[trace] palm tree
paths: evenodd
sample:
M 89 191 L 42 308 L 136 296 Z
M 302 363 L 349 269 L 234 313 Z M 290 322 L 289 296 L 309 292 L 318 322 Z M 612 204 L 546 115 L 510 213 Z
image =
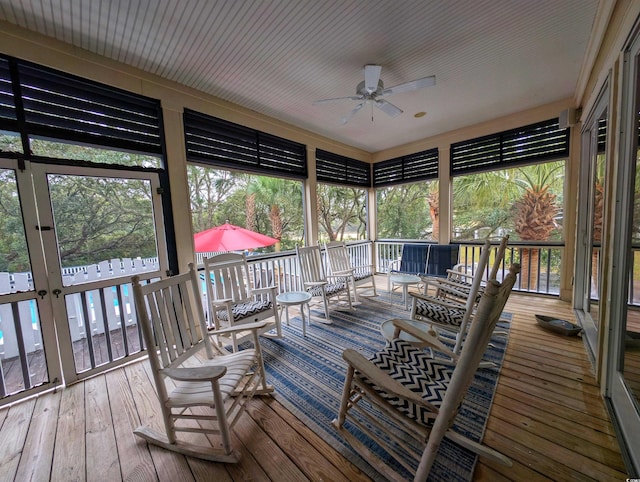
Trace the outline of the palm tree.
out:
M 556 195 L 552 193 L 552 187 L 563 181 L 564 167 L 564 162 L 552 162 L 519 168 L 516 183 L 524 192 L 514 205 L 513 213 L 514 217 L 514 229 L 520 239 L 524 241 L 548 241 L 558 227 L 556 219 L 560 211 Z M 524 289 L 537 290 L 538 269 L 540 254 L 539 248 L 521 248 L 520 253 L 520 262 L 521 266 L 520 279 L 520 286 Z
M 564 161 L 559 161 L 516 168 L 485 172 L 454 178 L 454 207 L 457 218 L 456 228 L 463 229 L 460 239 L 473 238 L 472 234 L 482 229 L 489 235 L 501 228 L 512 228 L 521 241 L 547 241 L 558 228 L 556 219 L 560 211 L 559 207 L 560 203 L 554 192 L 562 192 Z M 522 248 L 520 252 L 521 274 L 521 287 L 528 289 L 537 289 L 538 269 L 540 250 L 536 248 Z
M 247 196 L 253 196 L 255 200 L 254 208 L 256 211 L 256 225 L 259 220 L 257 216 L 260 204 L 267 207 L 267 214 L 271 228 L 271 236 L 279 240 L 274 247 L 277 252 L 281 250 L 283 234 L 287 228 L 287 218 L 284 211 L 292 211 L 292 206 L 298 204 L 297 208 L 301 209 L 301 202 L 302 198 L 299 184 L 293 181 L 265 176 L 251 176 L 247 189 Z M 298 212 L 289 215 L 297 216 Z

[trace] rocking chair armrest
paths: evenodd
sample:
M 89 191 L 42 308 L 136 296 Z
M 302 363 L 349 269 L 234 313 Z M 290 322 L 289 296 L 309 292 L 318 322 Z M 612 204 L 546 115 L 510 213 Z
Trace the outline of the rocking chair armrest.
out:
M 351 367 L 360 372 L 374 384 L 387 392 L 398 396 L 417 404 L 427 408 L 435 414 L 439 411 L 436 407 L 423 399 L 417 394 L 405 387 L 364 357 L 362 354 L 352 349 L 347 349 L 343 351 L 342 357 Z
M 267 286 L 269 287 L 255 288 L 251 290 L 252 294 L 271 293 L 273 294 L 276 290 L 276 286 Z
M 227 369 L 225 366 L 200 366 L 198 367 L 189 367 L 167 368 L 161 371 L 173 380 L 184 381 L 190 381 L 194 382 L 212 380 L 220 378 L 226 373 Z
M 446 271 L 447 275 L 449 275 L 452 277 L 460 277 L 473 278 L 475 274 L 464 271 L 460 271 L 455 269 L 447 269 Z
M 208 334 L 213 336 L 230 333 L 246 331 L 253 331 L 258 330 L 268 325 L 270 323 L 265 320 L 257 322 L 249 323 L 245 323 L 222 329 L 208 331 Z
M 304 285 L 305 287 L 309 287 L 322 286 L 327 284 L 327 281 L 308 281 L 310 282 L 305 282 Z
M 228 298 L 224 299 L 212 300 L 211 303 L 214 307 L 218 308 L 219 307 L 226 307 L 228 304 L 233 302 L 232 298 Z
M 409 295 L 414 298 L 413 304 L 418 300 L 424 301 L 424 302 L 437 304 L 447 308 L 459 309 L 464 310 L 465 306 L 460 303 L 450 302 L 444 299 L 437 298 L 432 296 L 418 293 L 409 292 Z
M 401 259 L 397 259 L 389 262 L 388 267 L 387 273 L 389 276 L 392 272 L 393 271 L 397 271 L 399 268 L 401 263 Z
M 349 276 L 353 275 L 354 269 L 352 268 L 349 269 L 336 271 L 333 271 L 331 276 L 336 277 L 342 277 Z
M 404 320 L 400 319 L 393 319 L 392 323 L 396 329 L 403 331 L 435 349 L 438 351 L 443 353 L 455 360 L 459 358 L 459 355 L 455 353 L 436 336 L 430 335 L 428 331 L 420 329 Z M 424 324 L 428 326 L 428 323 Z
M 421 278 L 427 287 L 433 287 L 436 291 L 441 289 L 446 290 L 446 293 L 462 298 L 466 298 L 469 294 L 466 290 L 464 292 L 459 285 L 451 281 L 444 279 L 429 279 Z

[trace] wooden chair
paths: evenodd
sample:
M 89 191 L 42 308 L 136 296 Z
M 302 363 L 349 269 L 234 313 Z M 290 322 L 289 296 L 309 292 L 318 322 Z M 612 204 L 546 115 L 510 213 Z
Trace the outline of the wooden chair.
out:
M 321 299 L 323 303 L 326 321 L 330 323 L 329 308 L 329 300 L 335 300 L 340 301 L 346 298 L 349 309 L 353 309 L 350 292 L 351 292 L 350 283 L 353 277 L 349 274 L 333 275 L 327 277 L 319 246 L 300 247 L 296 246 L 296 251 L 302 284 L 304 290 L 311 294 L 312 298 Z
M 440 350 L 440 343 L 426 332 L 413 327 L 402 320 L 395 320 L 395 338 L 369 360 L 353 349 L 344 350 L 343 356 L 348 365 L 339 413 L 333 424 L 351 446 L 375 469 L 392 481 L 402 477 L 376 456 L 367 445 L 349 430 L 357 430 L 369 436 L 414 476 L 415 481 L 426 481 L 444 436 L 477 454 L 509 466 L 510 460 L 498 452 L 451 430 L 458 410 L 472 381 L 519 272 L 519 266 L 514 265 L 502 284 L 494 280 L 489 281 L 478 307 L 476 316 L 460 358 L 455 366 L 441 364 L 429 356 L 424 349 L 399 338 L 401 330 L 428 344 L 432 339 Z M 385 437 L 375 436 L 375 430 L 384 432 Z M 407 455 L 414 458 L 413 463 L 407 460 Z
M 231 430 L 243 412 L 247 401 L 257 394 L 264 395 L 272 393 L 274 389 L 267 385 L 258 335 L 267 322 L 244 325 L 242 329 L 252 331 L 254 347 L 232 354 L 222 355 L 215 349 L 208 336 L 201 296 L 200 280 L 191 263 L 187 273 L 143 285 L 137 275 L 132 278 L 136 309 L 148 354 L 164 423 L 164 433 L 146 426 L 137 427 L 134 433 L 155 445 L 190 456 L 221 462 L 238 462 L 240 455 L 232 446 Z M 194 436 L 178 436 L 178 432 L 216 435 L 207 445 L 193 443 Z M 237 330 L 232 328 L 213 333 L 219 335 Z M 197 440 L 208 440 L 202 437 Z
M 244 254 L 224 253 L 203 260 L 207 300 L 207 311 L 210 328 L 217 330 L 226 327 L 233 327 L 246 323 L 251 323 L 271 318 L 274 320 L 263 328 L 263 334 L 275 328 L 277 338 L 282 336 L 280 320 L 276 300 L 277 291 L 275 286 L 269 286 L 261 288 L 253 288 L 249 270 Z M 233 347 L 233 351 L 237 351 L 239 344 L 252 336 L 249 332 L 235 332 L 216 337 L 219 345 L 230 343 Z
M 359 264 L 355 265 L 352 261 L 344 241 L 333 241 L 324 245 L 330 273 L 333 276 L 343 276 L 350 277 L 353 288 L 354 286 L 353 299 L 357 303 L 357 291 L 358 287 L 364 285 L 365 287 L 373 289 L 373 296 L 377 296 L 373 264 Z
M 411 293 L 413 299 L 411 313 L 411 319 L 422 321 L 429 324 L 432 335 L 436 335 L 435 329 L 439 328 L 456 333 L 456 342 L 453 353 L 459 354 L 466 334 L 468 325 L 472 318 L 483 291 L 482 283 L 488 264 L 491 248 L 490 240 L 486 240 L 481 251 L 480 259 L 476 267 L 475 274 L 471 282 L 440 278 L 422 278 L 426 285 L 425 294 L 431 285 L 435 290 L 435 295 Z M 504 257 L 508 237 L 504 237 L 498 249 L 490 275 L 490 279 L 495 279 L 497 271 Z

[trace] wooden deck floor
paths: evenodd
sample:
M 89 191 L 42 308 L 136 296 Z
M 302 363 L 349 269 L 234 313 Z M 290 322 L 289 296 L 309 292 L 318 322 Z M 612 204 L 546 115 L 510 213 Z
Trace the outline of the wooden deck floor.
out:
M 226 481 L 249 480 L 297 481 L 306 480 L 355 481 L 368 479 L 272 398 L 252 401 L 249 412 L 236 427 L 235 434 L 242 452 L 242 461 L 235 465 L 214 464 L 188 458 L 147 445 L 136 438 L 132 432 L 142 418 L 159 421 L 147 361 L 134 363 L 69 387 L 0 410 L 0 481 L 50 480 L 59 481 L 107 480 Z M 545 331 L 535 324 L 531 310 L 573 320 L 569 305 L 553 299 L 513 295 L 505 310 L 514 314 L 508 347 L 484 441 L 512 458 L 515 466 L 508 468 L 480 461 L 473 479 L 484 481 L 511 480 L 625 480 L 626 474 L 613 429 L 594 380 L 592 369 L 580 338 L 566 338 Z

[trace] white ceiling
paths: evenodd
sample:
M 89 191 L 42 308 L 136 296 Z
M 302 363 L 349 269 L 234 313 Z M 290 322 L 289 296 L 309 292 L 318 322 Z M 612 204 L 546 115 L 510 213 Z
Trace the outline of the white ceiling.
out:
M 375 152 L 441 133 L 573 96 L 587 47 L 599 0 L 236 0 L 0 0 L 0 19 L 177 82 L 369 152 Z M 405 112 L 395 119 L 367 105 L 345 126 L 339 124 L 340 118 L 358 104 L 350 100 L 330 104 L 312 105 L 313 100 L 354 95 L 357 84 L 363 79 L 362 67 L 367 63 L 381 65 L 385 88 L 435 74 L 437 85 L 414 92 L 396 94 L 386 98 Z M 422 118 L 413 117 L 420 110 L 428 113 Z

